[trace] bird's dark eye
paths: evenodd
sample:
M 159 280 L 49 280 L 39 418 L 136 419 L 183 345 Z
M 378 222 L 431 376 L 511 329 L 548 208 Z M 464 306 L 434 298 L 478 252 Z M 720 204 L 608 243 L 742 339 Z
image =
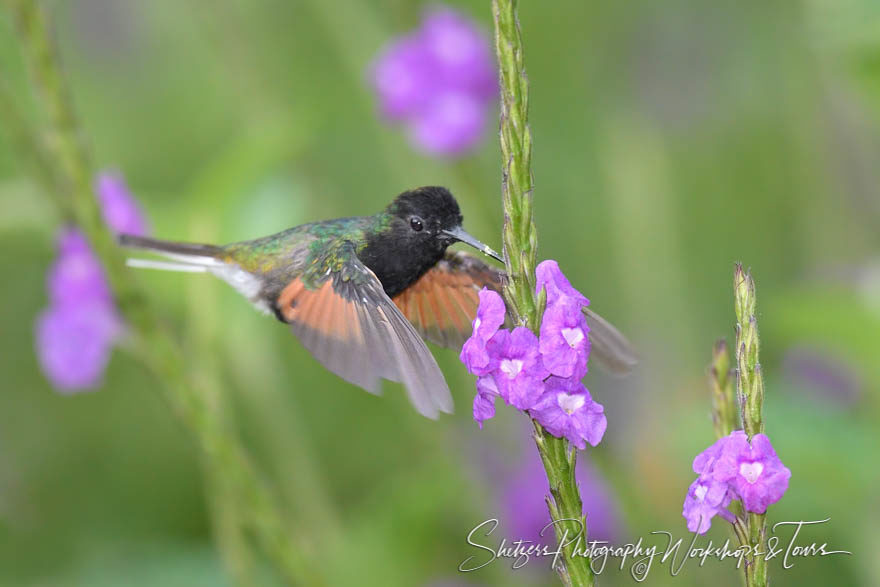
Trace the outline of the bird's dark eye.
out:
M 423 221 L 419 218 L 414 216 L 410 218 L 410 226 L 414 231 L 419 232 L 423 230 Z

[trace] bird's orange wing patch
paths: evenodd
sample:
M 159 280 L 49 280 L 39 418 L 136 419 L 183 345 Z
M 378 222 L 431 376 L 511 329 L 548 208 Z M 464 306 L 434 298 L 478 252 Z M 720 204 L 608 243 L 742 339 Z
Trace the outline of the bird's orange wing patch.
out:
M 479 304 L 479 292 L 484 286 L 499 291 L 502 281 L 501 273 L 474 257 L 462 252 L 450 253 L 413 284 L 396 296 L 393 300 L 401 312 L 424 338 L 441 346 L 452 348 L 459 348 L 471 333 L 471 326 Z
M 336 340 L 356 343 L 363 340 L 357 313 L 354 303 L 340 295 L 334 290 L 332 280 L 329 279 L 316 289 L 309 290 L 300 278 L 296 278 L 281 291 L 276 302 L 279 313 L 286 322 L 305 328 L 316 334 Z

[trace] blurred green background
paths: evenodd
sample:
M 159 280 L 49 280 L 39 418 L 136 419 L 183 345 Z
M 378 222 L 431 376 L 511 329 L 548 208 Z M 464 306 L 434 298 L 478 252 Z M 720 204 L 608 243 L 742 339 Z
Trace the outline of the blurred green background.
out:
M 587 386 L 606 409 L 609 425 L 603 444 L 584 453 L 604 475 L 619 508 L 621 542 L 663 529 L 688 539 L 680 504 L 693 477 L 690 460 L 713 440 L 706 370 L 714 340 L 733 335 L 732 271 L 735 260 L 752 267 L 757 282 L 768 435 L 793 476 L 787 496 L 769 511 L 771 521 L 832 519 L 801 537 L 854 555 L 803 559 L 785 571 L 777 558 L 769 567 L 774 585 L 880 585 L 877 448 L 880 444 L 880 7 L 874 0 L 768 2 L 761 0 L 574 1 L 524 4 L 520 7 L 531 93 L 536 215 L 541 258 L 554 258 L 599 311 L 629 335 L 643 358 L 635 374 L 619 380 L 591 372 Z M 120 169 L 146 209 L 157 237 L 224 242 L 252 238 L 315 219 L 373 213 L 406 187 L 443 184 L 458 195 L 469 231 L 500 249 L 500 154 L 493 132 L 474 155 L 457 161 L 437 161 L 414 152 L 401 131 L 380 121 L 364 70 L 385 41 L 418 25 L 423 3 L 408 0 L 184 1 L 74 0 L 49 2 L 77 108 L 99 167 Z M 314 558 L 333 585 L 555 585 L 546 560 L 514 572 L 506 560 L 465 576 L 455 569 L 475 551 L 464 542 L 468 530 L 489 517 L 500 517 L 504 537 L 503 482 L 494 469 L 515 468 L 529 450 L 523 418 L 507 407 L 480 432 L 469 415 L 474 385 L 453 351 L 434 349 L 456 399 L 457 413 L 433 423 L 417 415 L 394 384 L 378 399 L 328 374 L 277 323 L 256 313 L 227 286 L 206 276 L 147 272 L 137 278 L 175 330 L 212 397 L 284 499 L 291 527 L 308 538 Z M 34 350 L 33 319 L 47 303 L 44 280 L 58 219 L 48 195 L 0 128 L 0 340 L 0 585 L 231 585 L 237 572 L 260 585 L 278 581 L 260 558 L 223 564 L 230 537 L 193 443 L 156 391 L 158 383 L 124 351 L 115 352 L 101 390 L 67 397 L 55 393 L 39 371 Z M 24 111 L 36 113 L 9 18 L 0 14 L 0 76 Z M 709 561 L 701 569 L 693 561 L 676 577 L 659 564 L 647 578 L 650 585 L 739 584 L 733 563 Z M 450 2 L 490 28 L 489 1 Z M 600 583 L 620 586 L 633 581 L 609 563 Z M 707 536 L 723 542 L 728 531 L 717 521 Z

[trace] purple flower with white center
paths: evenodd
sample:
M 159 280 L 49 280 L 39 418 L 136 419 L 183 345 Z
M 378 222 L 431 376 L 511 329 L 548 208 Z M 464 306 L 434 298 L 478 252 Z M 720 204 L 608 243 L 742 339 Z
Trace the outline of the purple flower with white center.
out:
M 550 377 L 546 382 L 545 393 L 530 411 L 530 415 L 538 421 L 548 432 L 558 437 L 565 437 L 578 448 L 585 449 L 587 442 L 594 447 L 601 441 L 607 426 L 607 422 L 602 405 L 592 400 L 590 393 L 578 379 L 570 378 Z
M 487 351 L 486 346 L 490 339 L 496 334 L 503 323 L 506 315 L 506 310 L 503 300 L 497 292 L 484 288 L 479 293 L 479 304 L 477 315 L 472 324 L 473 331 L 472 336 L 464 343 L 459 357 L 470 373 L 480 376 L 490 373 L 495 367 L 493 359 Z
M 554 375 L 564 378 L 582 379 L 587 371 L 587 362 L 590 348 L 589 329 L 583 314 L 576 305 L 556 303 L 548 306 L 541 323 L 539 347 L 544 366 Z
M 713 476 L 716 480 L 727 482 L 735 491 L 747 511 L 760 514 L 765 513 L 768 506 L 779 501 L 788 488 L 791 471 L 781 461 L 774 450 L 768 437 L 763 434 L 756 434 L 752 439 L 750 444 L 745 433 L 740 430 L 731 433 L 718 458 L 713 470 Z
M 508 403 L 521 410 L 527 410 L 533 407 L 544 391 L 544 380 L 550 374 L 544 367 L 538 349 L 538 340 L 532 331 L 525 327 L 517 327 L 513 331 L 499 330 L 488 343 L 487 349 L 497 362 L 497 367 L 492 373 L 500 396 Z
M 684 502 L 682 513 L 686 520 L 689 531 L 703 534 L 711 527 L 711 519 L 717 514 L 730 522 L 734 522 L 735 516 L 726 509 L 734 497 L 726 483 L 714 480 L 711 475 L 701 476 L 691 484 Z
M 140 206 L 129 191 L 123 179 L 119 174 L 111 173 L 101 173 L 97 179 L 96 191 L 105 222 L 114 232 L 141 236 L 147 234 L 147 223 Z
M 432 155 L 453 156 L 462 154 L 475 146 L 484 133 L 488 116 L 488 110 L 497 98 L 497 75 L 487 34 L 471 21 L 453 10 L 441 7 L 427 11 L 419 29 L 390 43 L 381 53 L 371 68 L 371 82 L 378 96 L 381 110 L 388 119 L 406 123 L 412 143 Z
M 553 260 L 545 260 L 536 267 L 536 294 L 540 292 L 542 287 L 546 289 L 548 307 L 560 303 L 571 304 L 579 308 L 589 305 L 589 300 L 573 287 L 561 271 L 557 262 Z
M 36 338 L 38 357 L 43 370 L 51 382 L 59 391 L 67 393 L 99 385 L 108 360 L 111 349 L 121 330 L 121 324 L 112 305 L 98 300 L 79 304 L 52 305 L 38 318 L 36 329 Z

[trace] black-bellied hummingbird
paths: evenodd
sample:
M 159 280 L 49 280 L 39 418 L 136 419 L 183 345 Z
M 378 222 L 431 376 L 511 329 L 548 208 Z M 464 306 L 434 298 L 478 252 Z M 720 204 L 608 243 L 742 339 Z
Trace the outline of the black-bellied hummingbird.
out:
M 428 186 L 404 192 L 377 215 L 328 220 L 301 225 L 267 237 L 222 246 L 174 242 L 132 235 L 120 235 L 121 245 L 148 250 L 169 258 L 171 262 L 129 258 L 129 266 L 211 273 L 228 282 L 257 307 L 288 324 L 305 347 L 330 371 L 372 393 L 380 392 L 380 378 L 403 383 L 413 405 L 423 415 L 434 418 L 439 411 L 450 413 L 454 402 L 440 369 L 422 339 L 450 348 L 459 348 L 470 334 L 479 302 L 478 292 L 485 286 L 500 291 L 505 273 L 464 252 L 446 251 L 452 243 L 462 242 L 501 262 L 501 256 L 462 229 L 463 218 L 454 196 L 444 187 Z M 593 352 L 614 371 L 628 370 L 635 362 L 629 343 L 614 327 L 590 311 L 587 315 Z

